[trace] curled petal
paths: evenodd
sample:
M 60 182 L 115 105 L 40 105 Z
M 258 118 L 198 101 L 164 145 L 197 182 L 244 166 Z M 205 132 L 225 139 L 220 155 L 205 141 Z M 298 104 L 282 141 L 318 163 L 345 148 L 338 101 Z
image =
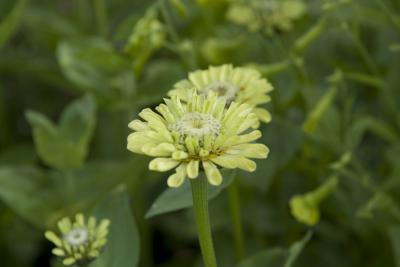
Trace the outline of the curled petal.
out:
M 170 170 L 176 167 L 180 162 L 172 159 L 170 158 L 154 158 L 149 164 L 149 169 L 151 170 L 158 171 L 162 172 Z
M 207 179 L 211 185 L 217 186 L 221 184 L 222 182 L 222 176 L 217 167 L 212 163 L 208 161 L 203 161 L 203 167 L 205 171 L 207 178 Z

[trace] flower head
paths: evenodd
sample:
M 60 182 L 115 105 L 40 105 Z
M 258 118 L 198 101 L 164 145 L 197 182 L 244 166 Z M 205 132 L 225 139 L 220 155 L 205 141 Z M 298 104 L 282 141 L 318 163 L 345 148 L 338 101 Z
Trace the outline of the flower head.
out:
M 164 172 L 175 168 L 176 172 L 169 177 L 167 182 L 170 187 L 178 187 L 183 183 L 186 177 L 196 178 L 200 170 L 204 170 L 210 184 L 219 185 L 223 180 L 217 166 L 233 169 L 238 168 L 251 172 L 256 169 L 256 163 L 248 158 L 266 158 L 269 150 L 265 145 L 251 142 L 262 136 L 259 130 L 247 131 L 258 120 L 257 116 L 253 113 L 250 105 L 233 102 L 226 109 L 226 100 L 218 97 L 216 92 L 210 90 L 207 95 L 199 95 L 193 90 L 192 95 L 184 105 L 178 96 L 173 96 L 169 99 L 164 99 L 164 103 L 156 107 L 156 112 L 148 108 L 141 111 L 139 115 L 144 121 L 134 119 L 128 126 L 136 132 L 129 135 L 127 148 L 133 152 L 155 157 L 149 164 L 149 169 Z
M 257 106 L 270 101 L 270 96 L 266 94 L 274 89 L 267 80 L 262 78 L 260 73 L 254 69 L 238 67 L 235 68 L 231 65 L 226 64 L 215 67 L 211 66 L 206 70 L 200 70 L 189 73 L 188 78 L 175 84 L 174 88 L 168 94 L 171 96 L 177 96 L 184 101 L 188 101 L 191 97 L 192 90 L 196 90 L 201 95 L 206 95 L 210 92 L 216 93 L 220 99 L 223 99 L 228 106 L 233 101 L 239 104 L 246 104 L 252 108 L 252 112 L 256 115 L 258 119 L 264 122 L 269 122 L 271 119 L 270 113 L 266 110 Z M 253 127 L 257 128 L 259 123 L 257 119 Z
M 333 176 L 317 188 L 305 194 L 301 195 L 297 195 L 293 196 L 290 200 L 290 204 L 291 212 L 295 219 L 300 222 L 310 226 L 317 224 L 320 218 L 320 213 L 319 206 L 321 202 L 325 199 L 336 189 L 338 182 L 337 176 Z
M 99 256 L 107 240 L 108 228 L 111 221 L 104 219 L 97 225 L 95 217 L 90 217 L 86 223 L 83 214 L 77 214 L 74 223 L 69 218 L 65 217 L 58 222 L 58 227 L 61 235 L 59 236 L 55 233 L 51 231 L 45 231 L 45 237 L 57 246 L 52 251 L 54 255 L 61 257 L 64 265 L 81 264 L 86 264 Z
M 240 25 L 247 26 L 252 31 L 264 30 L 266 33 L 271 34 L 276 30 L 283 31 L 289 31 L 292 27 L 293 21 L 301 17 L 305 11 L 305 4 L 300 0 L 233 0 L 227 14 L 228 19 Z

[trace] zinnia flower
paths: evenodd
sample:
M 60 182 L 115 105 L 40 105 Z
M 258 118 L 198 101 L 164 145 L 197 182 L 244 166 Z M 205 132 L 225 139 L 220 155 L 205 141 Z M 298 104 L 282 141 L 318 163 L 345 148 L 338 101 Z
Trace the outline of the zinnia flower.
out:
M 103 219 L 97 226 L 95 217 L 90 217 L 86 224 L 83 214 L 77 214 L 74 223 L 69 218 L 65 217 L 58 222 L 58 227 L 61 234 L 60 238 L 56 233 L 49 231 L 45 231 L 45 237 L 57 246 L 52 251 L 53 254 L 62 258 L 63 258 L 63 265 L 70 265 L 74 264 L 81 265 L 87 264 L 99 256 L 103 248 L 107 241 L 108 228 L 110 223 L 109 219 Z
M 271 119 L 271 115 L 266 109 L 258 107 L 260 105 L 270 101 L 270 97 L 267 93 L 273 90 L 272 85 L 265 79 L 261 78 L 261 74 L 257 71 L 250 68 L 235 67 L 228 64 L 215 67 L 211 66 L 206 70 L 200 70 L 189 73 L 188 78 L 181 81 L 175 84 L 173 89 L 168 93 L 171 96 L 177 96 L 184 101 L 188 101 L 191 97 L 191 93 L 194 88 L 200 95 L 206 95 L 210 92 L 214 92 L 229 105 L 233 101 L 239 104 L 246 104 L 252 108 L 252 112 L 256 115 L 259 120 L 268 123 Z M 260 122 L 256 120 L 252 128 L 257 128 Z
M 175 168 L 175 173 L 169 176 L 167 183 L 171 187 L 178 187 L 183 183 L 186 177 L 196 178 L 201 170 L 204 170 L 209 183 L 213 185 L 218 185 L 223 181 L 218 166 L 231 169 L 238 168 L 251 172 L 256 169 L 256 163 L 248 158 L 267 158 L 268 148 L 263 144 L 250 143 L 259 138 L 261 134 L 260 130 L 246 131 L 259 120 L 253 112 L 251 105 L 232 102 L 226 109 L 226 100 L 218 97 L 214 91 L 210 90 L 207 95 L 199 95 L 192 90 L 192 96 L 184 105 L 178 96 L 173 96 L 169 99 L 164 99 L 164 103 L 156 107 L 156 112 L 147 108 L 138 114 L 145 121 L 133 120 L 128 126 L 136 132 L 129 135 L 127 148 L 133 152 L 155 157 L 149 164 L 149 170 L 164 172 Z
M 305 12 L 305 4 L 300 0 L 231 0 L 233 2 L 228 10 L 227 17 L 231 21 L 240 25 L 247 26 L 252 31 L 258 31 L 262 30 L 271 35 L 275 30 L 282 31 L 287 31 L 291 29 L 293 24 L 293 21 L 301 17 Z

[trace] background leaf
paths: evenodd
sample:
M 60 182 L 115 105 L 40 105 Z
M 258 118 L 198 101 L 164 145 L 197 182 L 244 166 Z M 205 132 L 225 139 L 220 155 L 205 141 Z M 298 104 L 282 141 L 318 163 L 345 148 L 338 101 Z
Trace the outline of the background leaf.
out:
M 1 21 L 0 22 L 0 48 L 9 40 L 17 29 L 18 25 L 20 21 L 26 4 L 27 4 L 28 0 L 18 0 L 9 14 Z
M 55 126 L 48 118 L 41 114 L 33 111 L 28 111 L 26 114 L 27 119 L 30 123 L 33 129 L 34 140 L 39 155 L 44 162 L 49 165 L 58 169 L 64 170 L 73 169 L 81 166 L 86 158 L 89 142 L 91 138 L 95 123 L 95 102 L 89 95 L 74 102 L 67 107 L 62 114 L 59 125 Z
M 243 261 L 236 266 L 239 267 L 258 267 L 262 266 L 283 267 L 292 267 L 294 263 L 304 248 L 311 238 L 313 232 L 307 232 L 305 236 L 300 240 L 292 244 L 289 249 L 278 248 L 274 248 L 270 249 L 257 253 L 253 256 L 251 256 Z
M 169 188 L 164 191 L 154 202 L 151 207 L 147 212 L 145 216 L 147 219 L 158 215 L 174 211 L 190 207 L 194 204 L 193 203 L 191 189 L 189 181 L 186 181 L 183 185 L 177 188 Z M 237 171 L 225 169 L 220 172 L 224 178 L 222 184 L 218 186 L 209 185 L 208 196 L 208 200 L 212 199 L 218 195 L 221 191 L 231 183 Z
M 139 237 L 135 221 L 131 212 L 129 197 L 125 188 L 119 187 L 98 204 L 94 212 L 99 219 L 103 218 L 107 218 L 111 220 L 110 231 L 106 247 L 104 253 L 91 264 L 90 267 L 136 267 L 139 259 Z

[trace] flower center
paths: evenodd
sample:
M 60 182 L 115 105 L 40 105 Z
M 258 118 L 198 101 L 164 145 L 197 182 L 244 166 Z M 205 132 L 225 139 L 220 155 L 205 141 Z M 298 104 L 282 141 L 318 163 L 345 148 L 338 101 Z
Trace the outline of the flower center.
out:
M 88 242 L 89 236 L 88 230 L 84 228 L 74 228 L 67 233 L 65 234 L 64 239 L 69 245 L 74 246 L 79 246 L 84 244 Z
M 212 116 L 208 114 L 204 114 L 197 112 L 192 112 L 186 114 L 175 123 L 170 125 L 170 129 L 179 133 L 183 139 L 181 141 L 187 136 L 197 137 L 202 142 L 203 137 L 210 134 L 214 139 L 218 136 L 220 132 L 220 122 Z
M 225 99 L 227 103 L 228 104 L 234 100 L 239 90 L 239 87 L 233 84 L 227 82 L 217 81 L 206 86 L 203 90 L 203 94 L 206 95 L 211 91 L 213 91 L 217 93 L 219 97 Z

